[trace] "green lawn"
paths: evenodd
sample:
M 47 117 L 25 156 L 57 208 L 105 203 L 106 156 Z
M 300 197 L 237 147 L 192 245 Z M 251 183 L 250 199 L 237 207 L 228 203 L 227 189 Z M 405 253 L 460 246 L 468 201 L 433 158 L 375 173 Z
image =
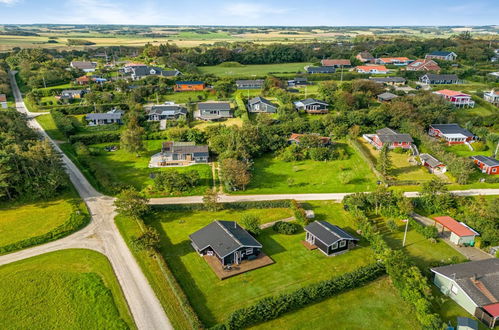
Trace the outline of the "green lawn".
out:
M 151 173 L 162 171 L 177 171 L 181 172 L 185 171 L 194 170 L 198 171 L 200 175 L 200 185 L 182 195 L 202 195 L 207 188 L 212 186 L 212 173 L 210 165 L 206 164 L 202 164 L 183 167 L 159 168 L 148 168 L 150 157 L 154 154 L 160 152 L 163 140 L 145 140 L 146 151 L 139 157 L 132 153 L 129 153 L 121 149 L 114 152 L 106 152 L 103 148 L 108 145 L 113 145 L 113 143 L 106 143 L 93 145 L 89 147 L 96 153 L 90 160 L 97 163 L 103 168 L 107 169 L 111 176 L 109 181 L 126 185 L 130 185 L 140 190 L 144 190 L 149 196 L 154 197 L 165 195 L 152 190 L 147 187 L 153 184 L 153 180 L 150 176 Z
M 224 320 L 234 310 L 249 305 L 266 296 L 297 289 L 305 285 L 329 278 L 355 269 L 374 261 L 373 254 L 364 241 L 360 242 L 360 247 L 349 252 L 335 257 L 327 257 L 319 251 L 309 251 L 300 243 L 304 238 L 304 231 L 289 236 L 278 234 L 271 229 L 265 229 L 258 239 L 264 247 L 263 251 L 274 260 L 275 264 L 246 273 L 221 281 L 216 276 L 204 259 L 197 255 L 190 244 L 188 235 L 217 219 L 222 220 L 239 220 L 242 214 L 248 212 L 261 215 L 262 222 L 272 221 L 288 215 L 289 211 L 272 209 L 268 210 L 227 211 L 217 212 L 202 211 L 198 212 L 158 212 L 147 221 L 159 230 L 162 240 L 161 252 L 203 323 L 208 327 Z M 328 204 L 328 215 L 332 222 L 351 231 L 349 216 L 342 208 L 341 204 Z
M 234 67 L 227 67 L 218 65 L 216 66 L 202 66 L 198 67 L 201 73 L 212 74 L 223 77 L 252 76 L 259 76 L 257 77 L 265 76 L 272 73 L 293 73 L 304 72 L 304 68 L 306 65 L 310 65 L 310 63 L 302 62 L 296 63 L 272 64 L 246 65 Z
M 23 203 L 19 202 L 0 204 L 0 246 L 8 245 L 29 238 L 44 234 L 65 223 L 72 211 L 70 200 L 78 198 L 75 192 L 72 190 L 46 201 L 40 201 Z
M 365 162 L 349 145 L 342 144 L 351 156 L 345 160 L 337 160 L 325 162 L 308 160 L 295 162 L 285 162 L 277 159 L 271 155 L 267 155 L 263 157 L 255 159 L 252 174 L 251 182 L 245 191 L 239 191 L 234 193 L 241 194 L 261 194 L 294 193 L 325 193 L 369 191 L 374 189 L 376 180 L 374 175 Z
M 126 329 L 135 327 L 119 284 L 107 259 L 102 255 L 94 251 L 73 249 L 50 253 L 20 261 L 0 267 L 0 323 L 4 329 Z
M 406 181 L 404 180 L 419 181 L 425 181 L 430 180 L 436 176 L 432 175 L 424 166 L 414 165 L 409 162 L 409 154 L 400 154 L 393 151 L 389 153 L 391 158 L 392 164 L 393 166 L 389 174 L 397 180 Z M 360 146 L 369 153 L 371 159 L 376 162 L 379 157 L 380 151 L 376 149 L 363 139 L 359 139 Z
M 258 325 L 251 329 L 285 329 L 290 330 L 313 329 L 402 329 L 422 329 L 415 316 L 413 311 L 406 302 L 402 300 L 395 288 L 391 284 L 390 279 L 386 276 L 382 278 L 357 289 L 346 292 L 330 298 L 322 302 L 314 304 L 294 312 L 285 315 L 275 320 Z
M 51 138 L 55 140 L 64 141 L 66 140 L 66 138 L 58 129 L 53 119 L 51 114 L 47 114 L 45 115 L 41 115 L 37 117 L 36 118 L 37 121 Z
M 466 258 L 442 240 L 438 240 L 435 244 L 431 242 L 413 229 L 409 228 L 407 235 L 405 247 L 402 247 L 405 225 L 402 221 L 398 221 L 398 231 L 391 233 L 386 232 L 385 239 L 390 246 L 394 249 L 402 249 L 408 253 L 417 265 L 424 269 L 426 269 L 437 262 L 449 262 L 451 258 L 461 262 L 466 261 Z
M 459 156 L 464 157 L 468 157 L 476 155 L 480 155 L 491 156 L 494 151 L 494 150 L 477 151 L 473 151 L 469 149 L 469 147 L 463 144 L 458 145 L 446 146 L 445 145 L 445 150 L 449 152 L 451 152 Z

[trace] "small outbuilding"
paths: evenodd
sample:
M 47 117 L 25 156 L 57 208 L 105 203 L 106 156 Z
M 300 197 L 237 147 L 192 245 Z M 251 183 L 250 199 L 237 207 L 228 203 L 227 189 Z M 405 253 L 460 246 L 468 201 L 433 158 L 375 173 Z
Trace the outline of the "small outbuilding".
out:
M 423 153 L 419 156 L 423 166 L 425 166 L 430 172 L 431 173 L 445 173 L 446 171 L 446 165 L 441 162 L 430 154 Z
M 377 97 L 378 101 L 383 102 L 389 102 L 394 99 L 399 97 L 396 95 L 392 93 L 388 92 L 384 92 L 384 93 L 378 95 Z
M 458 317 L 457 320 L 457 330 L 478 330 L 478 322 L 475 320 L 465 317 Z
M 449 240 L 453 243 L 457 245 L 474 245 L 474 240 L 476 236 L 479 236 L 479 233 L 475 231 L 463 223 L 456 220 L 449 216 L 441 216 L 432 218 L 442 226 L 442 230 L 447 229 L 451 232 Z
M 306 241 L 310 246 L 315 246 L 325 254 L 328 256 L 335 255 L 346 252 L 348 250 L 354 247 L 359 240 L 346 232 L 342 229 L 325 221 L 314 221 L 306 226 L 304 229 L 306 233 Z

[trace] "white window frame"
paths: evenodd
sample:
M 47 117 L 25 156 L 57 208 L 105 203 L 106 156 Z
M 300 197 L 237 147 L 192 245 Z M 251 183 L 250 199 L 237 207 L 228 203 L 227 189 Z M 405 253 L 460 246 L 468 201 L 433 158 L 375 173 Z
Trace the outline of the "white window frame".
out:
M 338 248 L 338 243 L 336 242 L 332 244 L 332 248 L 333 250 Z
M 345 247 L 346 245 L 346 240 L 341 240 L 339 244 L 340 249 L 341 247 Z
M 245 250 L 245 254 L 247 255 L 249 255 L 253 254 L 253 248 L 248 248 Z
M 459 293 L 459 289 L 457 285 L 453 284 L 451 284 L 451 286 L 450 290 L 452 294 L 457 295 Z

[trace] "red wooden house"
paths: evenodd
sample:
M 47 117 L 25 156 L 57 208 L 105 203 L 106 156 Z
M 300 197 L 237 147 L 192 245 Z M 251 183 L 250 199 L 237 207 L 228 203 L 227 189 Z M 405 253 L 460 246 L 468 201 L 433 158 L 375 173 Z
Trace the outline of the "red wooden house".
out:
M 457 124 L 431 124 L 428 133 L 431 137 L 432 136 L 441 138 L 447 141 L 448 145 L 469 143 L 474 141 L 475 136 L 467 130 L 462 128 Z
M 375 135 L 370 136 L 373 143 L 376 148 L 381 149 L 386 143 L 390 149 L 395 148 L 402 148 L 407 149 L 411 148 L 413 141 L 412 137 L 408 134 L 401 134 L 396 131 L 389 128 L 385 128 L 378 130 Z
M 473 159 L 474 163 L 482 170 L 482 173 L 485 173 L 491 175 L 495 175 L 499 174 L 499 160 L 496 159 L 491 157 L 479 155 L 475 156 L 472 156 L 471 159 Z
M 204 82 L 198 81 L 180 81 L 175 83 L 174 91 L 178 92 L 187 91 L 203 91 L 206 87 Z

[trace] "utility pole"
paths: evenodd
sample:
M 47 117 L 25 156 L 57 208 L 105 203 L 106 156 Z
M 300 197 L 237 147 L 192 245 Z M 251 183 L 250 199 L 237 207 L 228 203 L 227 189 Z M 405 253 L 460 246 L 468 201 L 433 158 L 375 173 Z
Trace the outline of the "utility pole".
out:
M 343 80 L 343 65 L 340 66 L 341 71 L 340 74 L 340 82 L 344 81 Z
M 403 247 L 405 246 L 407 233 L 409 221 L 409 219 L 404 219 L 406 220 L 402 220 L 406 222 L 405 230 L 404 234 L 403 243 Z
M 42 76 L 44 87 L 44 88 L 48 87 L 46 85 L 46 82 L 43 73 Z
M 499 142 L 498 140 L 495 151 L 493 155 L 493 156 L 495 159 L 497 155 L 499 150 Z

